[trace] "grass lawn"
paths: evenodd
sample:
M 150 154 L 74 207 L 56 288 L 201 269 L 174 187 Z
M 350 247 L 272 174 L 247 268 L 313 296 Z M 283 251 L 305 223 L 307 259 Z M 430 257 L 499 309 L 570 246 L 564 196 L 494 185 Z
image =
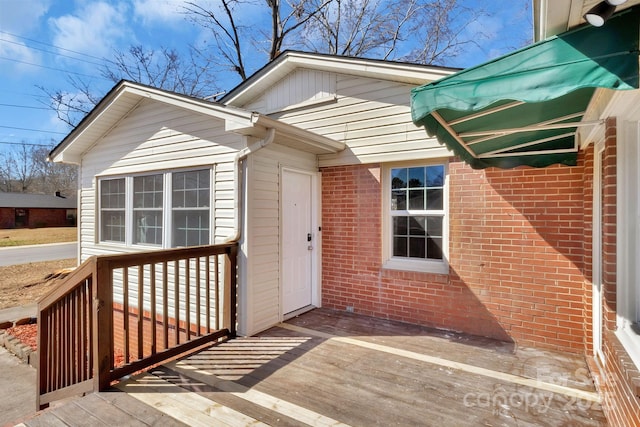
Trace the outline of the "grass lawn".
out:
M 50 228 L 24 229 L 0 229 L 0 247 L 15 246 L 30 245 L 51 243 L 72 242 L 77 241 L 77 227 L 52 227 Z

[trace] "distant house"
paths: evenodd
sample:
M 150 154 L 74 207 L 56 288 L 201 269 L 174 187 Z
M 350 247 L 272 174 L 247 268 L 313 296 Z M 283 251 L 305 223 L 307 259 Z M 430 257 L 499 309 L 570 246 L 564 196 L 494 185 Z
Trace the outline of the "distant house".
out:
M 76 226 L 77 204 L 77 198 L 66 198 L 59 195 L 29 194 L 21 193 L 0 193 L 0 229 L 51 227 L 72 226 Z

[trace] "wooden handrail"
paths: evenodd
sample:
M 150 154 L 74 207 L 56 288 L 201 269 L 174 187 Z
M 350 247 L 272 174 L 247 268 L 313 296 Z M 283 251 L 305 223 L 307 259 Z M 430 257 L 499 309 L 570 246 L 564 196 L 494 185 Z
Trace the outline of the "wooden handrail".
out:
M 235 335 L 237 270 L 237 242 L 212 246 L 203 246 L 117 255 L 92 256 L 61 282 L 61 284 L 38 302 L 38 345 L 39 359 L 37 389 L 37 406 L 40 410 L 53 401 L 81 393 L 103 390 L 120 377 L 197 349 L 212 342 L 227 339 Z M 114 295 L 114 283 L 118 283 L 121 293 Z M 169 311 L 170 300 L 175 307 Z M 122 359 L 117 363 L 116 352 Z M 129 282 L 135 279 L 136 283 L 133 287 Z
M 70 273 L 67 277 L 65 277 L 57 287 L 38 300 L 38 307 L 45 307 L 49 306 L 67 294 L 76 287 L 79 281 L 84 280 L 94 274 L 96 261 L 97 257 L 93 256 L 89 258 L 77 268 Z

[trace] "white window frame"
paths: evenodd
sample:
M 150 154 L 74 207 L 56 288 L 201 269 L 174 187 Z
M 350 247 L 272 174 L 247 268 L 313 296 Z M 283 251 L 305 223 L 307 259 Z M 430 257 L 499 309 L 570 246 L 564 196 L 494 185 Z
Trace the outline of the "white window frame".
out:
M 125 177 L 119 176 L 113 176 L 105 179 L 104 181 L 109 180 L 119 180 L 124 179 L 125 195 L 124 217 L 125 229 L 125 238 L 124 242 L 113 240 L 103 240 L 103 236 L 102 219 L 103 215 L 102 198 L 102 184 L 103 180 L 98 180 L 97 187 L 97 199 L 98 205 L 96 222 L 97 224 L 96 236 L 98 241 L 105 244 L 122 245 L 126 244 L 127 234 L 128 215 L 127 208 L 128 204 L 127 191 L 127 182 Z M 109 207 L 104 209 L 110 209 Z
M 135 212 L 144 210 L 159 211 L 162 215 L 162 226 L 161 239 L 163 242 L 165 235 L 165 214 L 166 187 L 166 174 L 159 172 L 158 173 L 140 174 L 131 177 L 131 189 L 130 193 L 131 201 L 131 224 L 127 224 L 131 226 L 131 240 L 133 246 L 141 246 L 162 247 L 163 244 L 143 243 L 138 242 L 134 244 L 136 231 L 135 216 Z M 157 176 L 160 175 L 162 180 L 162 195 L 163 203 L 160 208 L 135 208 L 135 179 L 143 177 Z
M 381 169 L 382 175 L 382 203 L 383 211 L 382 216 L 383 268 L 387 269 L 442 274 L 449 274 L 448 254 L 449 242 L 449 172 L 448 161 L 443 159 L 427 160 L 384 164 Z M 443 219 L 442 252 L 443 256 L 442 260 L 406 258 L 393 256 L 393 234 L 391 206 L 391 169 L 396 168 L 434 166 L 441 164 L 444 168 L 443 203 Z
M 96 244 L 107 246 L 146 249 L 171 249 L 173 240 L 172 177 L 173 173 L 205 170 L 209 172 L 209 238 L 209 245 L 214 241 L 214 211 L 215 189 L 214 174 L 215 166 L 208 165 L 184 169 L 153 171 L 129 175 L 117 175 L 96 177 L 97 183 L 96 187 L 98 200 L 98 205 L 96 223 Z M 158 175 L 163 175 L 163 205 L 162 214 L 163 220 L 162 245 L 141 243 L 134 243 L 133 235 L 135 231 L 134 220 L 134 177 Z M 101 200 L 101 181 L 124 178 L 125 182 L 125 242 L 103 240 L 102 231 Z
M 617 123 L 617 133 L 616 156 L 617 160 L 616 199 L 616 306 L 617 336 L 636 366 L 640 370 L 640 334 L 638 328 L 640 324 L 640 265 L 638 261 L 640 254 L 640 170 L 640 150 L 638 146 L 640 142 L 640 120 L 627 121 L 619 119 Z

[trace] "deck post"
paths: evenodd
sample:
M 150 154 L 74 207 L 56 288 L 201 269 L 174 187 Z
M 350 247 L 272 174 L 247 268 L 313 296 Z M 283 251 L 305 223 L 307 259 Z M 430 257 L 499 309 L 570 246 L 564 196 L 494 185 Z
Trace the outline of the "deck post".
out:
M 95 358 L 93 367 L 94 371 L 93 379 L 94 383 L 94 391 L 99 391 L 104 390 L 109 387 L 111 379 L 110 373 L 113 366 L 113 296 L 112 288 L 113 284 L 113 274 L 108 262 L 98 257 L 95 266 L 94 280 L 92 284 L 94 297 L 93 306 L 93 353 Z
M 37 320 L 37 342 L 40 347 L 38 350 L 38 363 L 36 373 L 37 371 L 36 410 L 38 411 L 46 408 L 50 405 L 47 403 L 41 403 L 41 396 L 47 388 L 47 379 L 49 374 L 47 361 L 49 340 L 48 319 L 44 317 L 39 303 L 38 305 Z
M 236 336 L 237 294 L 237 265 L 238 245 L 231 245 L 225 252 L 224 290 L 224 304 L 223 327 L 225 327 L 229 330 L 231 338 Z

